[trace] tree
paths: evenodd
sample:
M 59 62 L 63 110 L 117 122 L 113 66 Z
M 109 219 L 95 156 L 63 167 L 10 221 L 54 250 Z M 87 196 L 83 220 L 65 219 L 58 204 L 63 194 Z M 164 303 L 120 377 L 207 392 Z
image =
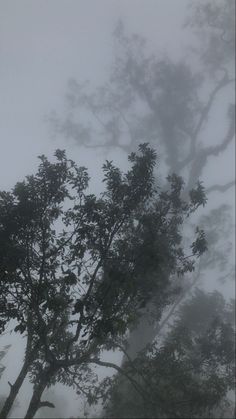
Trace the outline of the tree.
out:
M 112 417 L 186 418 L 200 418 L 233 417 L 232 401 L 228 400 L 228 392 L 234 389 L 234 343 L 235 339 L 234 302 L 230 304 L 226 302 L 221 294 L 215 291 L 209 295 L 198 289 L 192 297 L 180 306 L 177 317 L 160 342 L 160 338 L 140 353 L 134 361 L 126 357 L 125 371 L 138 381 L 143 393 L 143 398 L 139 396 L 136 388 L 129 382 L 118 375 L 114 379 L 110 391 L 111 401 L 105 403 L 107 407 L 105 416 Z
M 222 155 L 232 143 L 235 135 L 234 108 L 234 98 L 229 94 L 223 102 L 222 97 L 235 82 L 234 75 L 234 4 L 233 0 L 193 2 L 186 24 L 197 36 L 195 45 L 191 46 L 193 53 L 188 61 L 181 58 L 179 62 L 166 57 L 147 54 L 146 41 L 138 35 L 128 36 L 121 21 L 114 32 L 115 56 L 109 81 L 95 91 L 90 89 L 89 84 L 81 84 L 74 80 L 69 81 L 67 94 L 68 116 L 62 118 L 54 117 L 56 132 L 76 141 L 80 147 L 114 149 L 119 148 L 128 153 L 133 150 L 140 141 L 146 140 L 155 148 L 157 147 L 165 158 L 162 162 L 162 170 L 184 176 L 185 182 L 185 195 L 207 170 L 209 161 Z M 130 336 L 130 352 L 133 356 L 148 343 L 154 339 L 156 333 L 147 311 L 145 311 L 139 325 Z M 214 106 L 222 100 L 222 125 L 226 130 L 213 142 L 210 137 L 203 140 L 204 131 L 213 125 L 212 114 Z M 215 192 L 224 193 L 235 184 L 234 179 L 224 184 L 210 184 L 206 191 L 210 194 Z M 80 120 L 78 114 L 81 108 L 87 110 L 88 122 Z M 224 278 L 232 276 L 232 264 L 228 263 L 229 271 L 223 274 Z M 227 210 L 226 206 L 221 206 L 222 221 Z M 221 256 L 223 256 L 223 248 L 228 247 L 228 243 L 221 243 Z M 201 263 L 201 273 L 210 267 Z M 219 261 L 215 258 L 215 269 Z M 136 345 L 142 340 L 142 347 Z M 143 329 L 147 330 L 144 337 Z M 214 131 L 211 136 L 216 136 Z
M 12 345 L 6 345 L 2 348 L 4 349 L 0 352 L 0 361 L 4 358 L 11 346 Z M 4 365 L 0 364 L 0 379 L 6 367 Z
M 103 167 L 105 188 L 99 197 L 86 193 L 89 179 L 86 169 L 67 159 L 64 151 L 56 150 L 56 161 L 51 164 L 45 156 L 40 156 L 40 163 L 37 173 L 16 184 L 12 192 L 0 192 L 0 228 L 7 247 L 1 252 L 1 285 L 4 291 L 1 297 L 4 321 L 13 317 L 17 323 L 14 331 L 27 335 L 29 347 L 26 351 L 24 370 L 13 386 L 14 394 L 10 394 L 1 413 L 5 418 L 26 374 L 30 372 L 34 386 L 33 395 L 25 417 L 32 418 L 41 406 L 53 407 L 50 402 L 41 400 L 44 389 L 58 381 L 70 383 L 75 371 L 82 380 L 89 376 L 93 364 L 101 365 L 100 355 L 104 349 L 116 349 L 116 341 L 126 336 L 128 330 L 138 319 L 149 300 L 151 295 L 155 294 L 156 313 L 160 315 L 173 296 L 180 291 L 181 281 L 175 281 L 175 275 L 180 276 L 194 269 L 194 260 L 207 249 L 203 230 L 197 228 L 190 246 L 190 254 L 185 255 L 185 247 L 182 243 L 181 227 L 185 219 L 206 201 L 202 185 L 198 184 L 190 193 L 189 202 L 180 199 L 184 184 L 181 178 L 175 175 L 168 177 L 169 188 L 161 192 L 156 185 L 154 174 L 156 154 L 147 144 L 141 144 L 138 153 L 131 153 L 129 157 L 130 169 L 124 174 L 111 162 L 107 161 Z
M 0 352 L 0 362 L 4 358 L 11 346 L 12 345 L 5 345 L 1 351 Z M 6 367 L 1 363 L 0 364 L 0 380 L 1 378 L 1 377 Z M 3 395 L 0 395 L 0 408 L 2 408 L 3 401 L 4 399 Z
M 234 108 L 234 98 L 228 90 L 235 84 L 234 71 L 234 27 L 235 5 L 232 0 L 222 1 L 194 1 L 191 6 L 190 13 L 186 21 L 185 30 L 190 29 L 196 36 L 196 43 L 191 46 L 191 59 L 181 59 L 177 62 L 167 57 L 161 58 L 156 54 L 148 55 L 145 40 L 138 35 L 128 36 L 121 21 L 114 32 L 115 50 L 115 58 L 111 72 L 110 80 L 96 90 L 91 90 L 89 84 L 81 84 L 74 80 L 69 81 L 67 94 L 68 116 L 62 118 L 54 117 L 56 132 L 74 141 L 80 146 L 90 148 L 102 148 L 108 150 L 119 148 L 128 153 L 134 149 L 137 143 L 144 140 L 149 142 L 154 148 L 158 147 L 165 159 L 161 162 L 163 171 L 180 174 L 185 178 L 185 196 L 197 180 L 207 172 L 210 162 L 214 159 L 221 165 L 218 160 L 230 146 L 235 136 Z M 157 313 L 155 322 L 152 315 L 153 311 L 152 299 L 140 318 L 137 327 L 132 329 L 129 338 L 128 355 L 135 359 L 136 355 L 161 332 L 163 323 L 174 315 L 179 305 L 204 274 L 209 276 L 209 270 L 214 269 L 213 275 L 217 272 L 218 280 L 224 281 L 234 277 L 235 270 L 230 260 L 232 249 L 230 242 L 231 209 L 226 205 L 217 204 L 215 200 L 209 210 L 209 214 L 199 220 L 200 226 L 206 225 L 209 242 L 208 251 L 199 261 L 198 274 L 191 278 L 191 286 L 187 285 L 184 292 L 173 300 L 166 317 L 160 319 Z M 213 196 L 221 199 L 220 194 L 225 193 L 235 185 L 235 181 L 230 179 L 225 183 L 215 180 L 207 186 L 209 197 Z M 217 104 L 221 107 L 221 125 L 226 130 L 216 134 L 212 115 Z M 90 113 L 87 123 L 79 119 L 79 112 L 81 108 Z M 212 127 L 211 133 L 206 131 Z

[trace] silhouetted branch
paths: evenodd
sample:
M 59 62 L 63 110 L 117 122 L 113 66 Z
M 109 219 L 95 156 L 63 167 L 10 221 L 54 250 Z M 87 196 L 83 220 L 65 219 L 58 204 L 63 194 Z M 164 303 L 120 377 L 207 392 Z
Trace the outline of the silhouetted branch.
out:
M 219 185 L 221 184 L 215 184 L 210 187 L 206 189 L 206 193 L 210 193 L 216 191 L 223 193 L 229 189 L 233 186 L 235 185 L 235 180 L 232 181 L 225 184 Z
M 194 131 L 193 138 L 197 139 L 196 138 L 198 134 L 201 129 L 203 124 L 207 119 L 213 103 L 218 92 L 229 84 L 235 81 L 235 79 L 230 79 L 226 76 L 221 80 L 218 83 L 210 94 L 207 102 L 201 113 L 199 120 Z
M 38 409 L 42 407 L 56 408 L 54 407 L 56 406 L 52 403 L 48 401 L 41 401 L 39 404 L 39 405 Z
M 190 151 L 188 155 L 183 161 L 179 163 L 180 168 L 184 167 L 196 158 L 197 158 L 196 153 L 196 141 L 197 137 L 200 132 L 204 122 L 206 121 L 208 117 L 214 101 L 218 92 L 229 84 L 235 82 L 235 79 L 229 79 L 226 74 L 221 81 L 217 84 L 209 96 L 208 100 L 206 104 L 201 113 L 199 120 L 193 133 L 191 136 L 191 142 Z M 221 148 L 219 152 L 222 151 Z M 225 148 L 224 146 L 223 149 Z
M 129 355 L 125 349 L 122 345 L 116 342 L 116 346 L 123 352 L 126 357 L 128 361 L 128 365 L 132 368 L 135 373 L 142 378 L 145 383 L 149 386 L 149 382 L 146 379 L 142 373 L 141 368 L 139 371 L 134 364 L 134 363 Z
M 192 282 L 187 288 L 183 290 L 179 297 L 174 303 L 167 315 L 160 324 L 157 325 L 155 329 L 155 333 L 158 335 L 168 322 L 169 320 L 175 312 L 188 293 L 196 284 L 199 278 L 200 274 L 200 266 L 199 266 L 197 275 L 196 276 Z
M 102 361 L 98 359 L 93 358 L 89 360 L 90 363 L 94 363 L 98 365 L 107 367 L 115 369 L 117 371 L 128 379 L 132 384 L 136 390 L 141 396 L 141 397 L 145 399 L 144 393 L 144 389 L 129 375 L 125 372 L 125 370 L 113 363 L 109 362 Z
M 227 133 L 223 141 L 218 145 L 205 148 L 203 151 L 207 156 L 211 156 L 212 155 L 217 156 L 223 151 L 224 151 L 229 144 L 233 139 L 235 135 L 235 125 L 234 120 L 232 120 L 229 126 L 228 132 Z
M 235 126 L 234 121 L 232 118 L 230 121 L 229 127 L 224 139 L 223 140 L 220 144 L 214 146 L 210 146 L 202 149 L 194 156 L 193 155 L 191 160 L 193 161 L 189 177 L 189 183 L 187 189 L 187 190 L 191 189 L 193 180 L 197 179 L 201 176 L 202 171 L 206 164 L 209 157 L 213 156 L 217 156 L 224 151 L 234 138 L 235 134 Z

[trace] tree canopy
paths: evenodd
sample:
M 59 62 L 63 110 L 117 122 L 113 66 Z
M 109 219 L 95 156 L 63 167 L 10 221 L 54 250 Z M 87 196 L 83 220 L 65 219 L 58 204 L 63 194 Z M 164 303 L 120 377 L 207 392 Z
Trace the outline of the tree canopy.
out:
M 219 418 L 233 415 L 233 403 L 228 400 L 227 396 L 229 391 L 234 389 L 234 346 L 235 338 L 234 305 L 226 302 L 221 294 L 217 291 L 207 294 L 200 290 L 196 290 L 192 297 L 179 307 L 178 314 L 173 323 L 166 332 L 162 340 L 158 339 L 144 350 L 132 361 L 126 357 L 125 370 L 138 380 L 139 387 L 136 388 L 119 376 L 115 377 L 110 389 L 111 395 L 111 401 L 107 405 L 106 416 L 112 417 L 189 418 Z
M 45 156 L 40 156 L 38 171 L 17 184 L 10 192 L 0 191 L 0 333 L 13 321 L 16 332 L 26 338 L 25 357 L 22 368 L 3 406 L 1 417 L 7 417 L 27 373 L 35 389 L 25 417 L 33 417 L 39 408 L 53 408 L 53 403 L 42 400 L 44 389 L 59 382 L 72 387 L 92 404 L 110 398 L 103 411 L 110 416 L 173 417 L 219 417 L 226 412 L 228 390 L 233 389 L 234 331 L 232 308 L 219 293 L 206 294 L 199 290 L 191 293 L 201 277 L 207 277 L 210 268 L 223 282 L 234 274 L 230 258 L 232 244 L 228 241 L 232 230 L 230 208 L 225 204 L 212 208 L 197 219 L 194 214 L 198 207 L 206 203 L 205 190 L 199 178 L 207 173 L 209 159 L 219 157 L 229 148 L 235 135 L 234 108 L 233 100 L 229 94 L 221 106 L 222 132 L 204 136 L 204 131 L 212 124 L 211 117 L 214 107 L 234 82 L 234 36 L 233 31 L 234 1 L 194 1 L 184 29 L 191 29 L 197 40 L 191 51 L 191 59 L 173 60 L 165 55 L 149 54 L 145 41 L 140 35 L 129 35 L 120 21 L 114 32 L 115 56 L 109 81 L 94 91 L 73 79 L 69 80 L 67 96 L 68 114 L 54 120 L 56 131 L 84 147 L 109 150 L 119 148 L 129 155 L 125 174 L 111 160 L 103 164 L 103 191 L 99 196 L 88 193 L 89 179 L 87 169 L 68 159 L 64 150 L 57 150 L 52 162 Z M 220 184 L 214 176 L 207 188 L 208 196 L 213 192 L 225 193 L 235 184 L 234 179 Z M 103 360 L 104 350 L 120 350 L 125 355 L 121 366 Z M 93 365 L 113 368 L 119 375 L 99 382 Z M 156 148 L 161 156 L 156 166 Z
M 180 282 L 175 283 L 174 278 L 194 269 L 194 260 L 207 249 L 203 230 L 196 229 L 189 251 L 183 246 L 181 228 L 185 219 L 206 201 L 202 185 L 198 184 L 190 193 L 189 202 L 182 200 L 183 180 L 175 175 L 168 177 L 169 188 L 165 190 L 158 188 L 153 173 L 156 157 L 155 152 L 146 144 L 141 144 L 138 153 L 131 153 L 129 157 L 130 168 L 125 174 L 109 160 L 103 165 L 104 181 L 104 190 L 99 197 L 86 193 L 89 180 L 88 171 L 67 158 L 64 151 L 57 150 L 55 154 L 56 161 L 51 163 L 45 156 L 41 156 L 37 173 L 16 184 L 12 191 L 0 193 L 1 265 L 1 315 L 3 328 L 8 320 L 14 319 L 17 323 L 14 331 L 28 335 L 29 351 L 28 367 L 36 388 L 26 417 L 31 417 L 40 405 L 40 398 L 45 386 L 58 380 L 67 381 L 68 368 L 82 369 L 90 363 L 99 363 L 99 356 L 102 350 L 116 348 L 116 341 L 123 338 L 131 325 L 135 323 L 153 293 L 156 297 L 157 312 L 161 312 L 174 294 L 179 292 Z

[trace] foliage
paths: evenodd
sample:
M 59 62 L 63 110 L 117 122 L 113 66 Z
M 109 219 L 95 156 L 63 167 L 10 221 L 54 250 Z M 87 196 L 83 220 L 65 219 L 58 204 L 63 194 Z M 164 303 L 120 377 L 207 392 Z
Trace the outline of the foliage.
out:
M 186 24 L 196 31 L 197 36 L 201 38 L 201 47 L 198 52 L 205 67 L 207 67 L 209 72 L 214 74 L 219 67 L 224 68 L 230 64 L 232 64 L 232 57 L 234 56 L 235 40 L 234 28 L 235 24 L 235 2 L 231 0 L 224 2 L 217 0 L 212 1 L 206 1 L 192 2 L 191 7 L 191 13 Z
M 194 261 L 205 249 L 204 233 L 199 230 L 192 244 L 192 253 L 186 257 L 182 242 L 181 227 L 187 217 L 205 202 L 203 187 L 191 192 L 189 202 L 182 201 L 183 180 L 175 175 L 168 177 L 169 189 L 160 192 L 156 187 L 153 173 L 156 156 L 154 151 L 146 144 L 141 144 L 138 153 L 132 153 L 129 157 L 130 169 L 124 174 L 108 160 L 103 166 L 105 189 L 99 197 L 86 193 L 89 178 L 86 169 L 67 159 L 64 151 L 57 150 L 55 154 L 56 161 L 51 164 L 45 156 L 40 156 L 40 165 L 37 173 L 18 183 L 11 192 L 0 192 L 0 224 L 2 245 L 1 260 L 1 283 L 2 325 L 12 317 L 17 321 L 16 332 L 32 334 L 32 340 L 37 346 L 37 356 L 31 364 L 31 376 L 36 389 L 42 378 L 44 385 L 50 385 L 58 380 L 69 383 L 62 371 L 68 372 L 67 368 L 72 367 L 87 371 L 87 364 L 97 361 L 101 350 L 116 348 L 115 338 L 125 336 L 130 326 L 137 320 L 152 294 L 157 294 L 157 304 L 160 314 L 175 288 L 173 278 L 175 273 L 181 275 L 194 269 Z
M 138 392 L 130 382 L 120 376 L 116 376 L 110 391 L 112 401 L 108 403 L 106 414 L 110 417 L 148 417 L 163 418 L 167 417 L 180 418 L 193 418 L 206 417 L 211 418 L 220 417 L 219 408 L 224 414 L 229 406 L 227 395 L 228 391 L 234 389 L 234 350 L 235 330 L 233 305 L 227 304 L 220 293 L 205 294 L 203 291 L 197 290 L 192 298 L 181 306 L 174 324 L 167 333 L 163 341 L 151 344 L 132 362 L 126 359 L 125 369 L 139 384 Z M 140 391 L 144 398 L 139 396 Z
M 155 307 L 155 326 L 161 320 L 164 311 L 179 295 L 181 282 L 176 277 L 193 271 L 195 259 L 207 250 L 203 225 L 207 224 L 210 249 L 200 260 L 200 267 L 228 266 L 227 251 L 222 250 L 221 235 L 213 222 L 213 215 L 222 221 L 227 210 L 214 210 L 210 216 L 203 217 L 187 253 L 182 236 L 186 218 L 206 201 L 200 178 L 206 168 L 210 157 L 218 156 L 226 150 L 234 137 L 233 105 L 229 102 L 222 116 L 226 122 L 226 132 L 220 142 L 212 145 L 202 141 L 202 134 L 210 118 L 210 113 L 220 93 L 234 82 L 232 76 L 233 26 L 232 21 L 234 2 L 193 2 L 194 14 L 188 20 L 189 27 L 204 35 L 204 43 L 196 49 L 197 67 L 184 60 L 177 62 L 165 57 L 147 56 L 144 39 L 136 35 L 128 36 L 120 22 L 114 34 L 117 49 L 110 82 L 94 91 L 70 79 L 68 91 L 69 114 L 61 121 L 56 118 L 56 129 L 85 147 L 118 147 L 130 153 L 129 162 L 131 168 L 125 175 L 110 161 L 103 165 L 105 192 L 98 197 L 85 193 L 89 179 L 87 171 L 66 158 L 65 151 L 56 151 L 56 163 L 50 163 L 45 156 L 41 156 L 41 164 L 37 174 L 16 185 L 12 192 L 0 192 L 0 326 L 1 332 L 12 317 L 17 321 L 16 332 L 25 333 L 33 332 L 33 341 L 37 348 L 37 357 L 31 365 L 31 376 L 36 392 L 38 383 L 42 378 L 48 386 L 58 381 L 82 390 L 91 403 L 105 396 L 111 382 L 109 378 L 99 387 L 91 368 L 92 364 L 111 366 L 101 361 L 102 350 L 118 348 L 132 328 L 138 324 L 139 318 Z M 160 364 L 182 377 L 181 385 L 167 380 L 160 366 L 161 379 L 154 375 L 150 378 L 150 396 L 144 392 L 145 406 L 150 405 L 150 415 L 160 415 L 169 409 L 180 417 L 196 416 L 197 402 L 201 411 L 212 410 L 218 399 L 222 400 L 229 385 L 228 376 L 221 377 L 211 367 L 209 352 L 217 359 L 213 367 L 229 361 L 229 353 L 223 348 L 223 338 L 233 334 L 224 319 L 210 323 L 207 330 L 199 328 L 195 335 L 183 325 L 183 320 L 180 316 L 163 347 L 152 347 L 152 355 L 144 352 L 136 359 L 138 371 L 144 364 L 147 372 Z M 168 176 L 164 188 L 159 179 L 157 188 L 154 178 L 155 152 L 146 143 L 141 145 L 138 153 L 132 153 L 139 142 L 148 141 L 154 148 L 158 140 L 159 149 L 165 160 L 160 162 L 168 172 L 177 174 Z M 131 391 L 128 398 L 119 402 L 121 410 L 126 402 L 125 412 L 134 409 L 139 416 L 144 406 L 137 404 L 137 395 Z M 76 113 L 81 107 L 90 112 L 95 121 L 97 135 L 94 139 L 90 121 L 78 121 Z M 206 355 L 206 372 L 195 366 L 194 356 L 199 357 L 203 351 Z M 202 313 L 208 313 L 200 293 L 190 307 L 203 307 Z M 223 185 L 214 184 L 207 190 L 225 192 L 234 182 Z M 193 403 L 176 407 L 183 394 L 187 392 Z M 156 398 L 165 391 L 171 393 L 173 404 L 166 407 L 168 400 Z M 186 369 L 188 365 L 197 371 L 193 377 Z M 113 384 L 114 397 L 120 397 Z M 154 397 L 160 401 L 158 407 L 153 403 Z M 186 182 L 181 178 L 179 174 L 184 174 Z M 143 379 L 137 371 L 138 381 Z M 227 340 L 230 349 L 233 341 Z M 141 389 L 135 382 L 136 391 Z
M 214 144 L 203 138 L 204 131 L 212 125 L 212 110 L 223 93 L 234 84 L 234 0 L 193 1 L 184 28 L 190 29 L 195 36 L 190 47 L 179 61 L 173 60 L 165 54 L 148 54 L 147 41 L 139 35 L 127 35 L 123 23 L 119 22 L 114 32 L 115 59 L 112 65 L 110 78 L 106 83 L 92 91 L 88 83 L 83 84 L 71 79 L 68 84 L 67 98 L 68 115 L 61 117 L 55 115 L 51 118 L 56 132 L 84 147 L 114 149 L 118 147 L 126 152 L 132 152 L 140 142 L 148 141 L 154 148 L 158 147 L 164 157 L 161 163 L 169 173 L 182 174 L 186 179 L 186 189 L 190 189 L 205 172 L 210 158 L 221 155 L 232 142 L 234 135 L 234 99 L 229 97 L 228 103 L 221 108 L 222 124 L 226 129 L 221 138 L 215 138 Z M 230 182 L 225 185 L 212 185 L 214 190 L 222 192 L 235 183 Z M 80 120 L 81 109 L 86 110 L 87 119 Z M 215 132 L 211 130 L 212 137 L 216 137 Z

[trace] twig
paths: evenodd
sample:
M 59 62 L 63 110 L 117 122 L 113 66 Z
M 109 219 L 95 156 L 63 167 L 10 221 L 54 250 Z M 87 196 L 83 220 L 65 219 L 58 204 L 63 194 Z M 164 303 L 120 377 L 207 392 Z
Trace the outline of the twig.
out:
M 206 189 L 206 193 L 210 193 L 216 191 L 223 193 L 224 192 L 231 188 L 233 186 L 235 186 L 235 180 L 231 181 L 225 184 L 219 185 L 221 184 L 215 184 Z

